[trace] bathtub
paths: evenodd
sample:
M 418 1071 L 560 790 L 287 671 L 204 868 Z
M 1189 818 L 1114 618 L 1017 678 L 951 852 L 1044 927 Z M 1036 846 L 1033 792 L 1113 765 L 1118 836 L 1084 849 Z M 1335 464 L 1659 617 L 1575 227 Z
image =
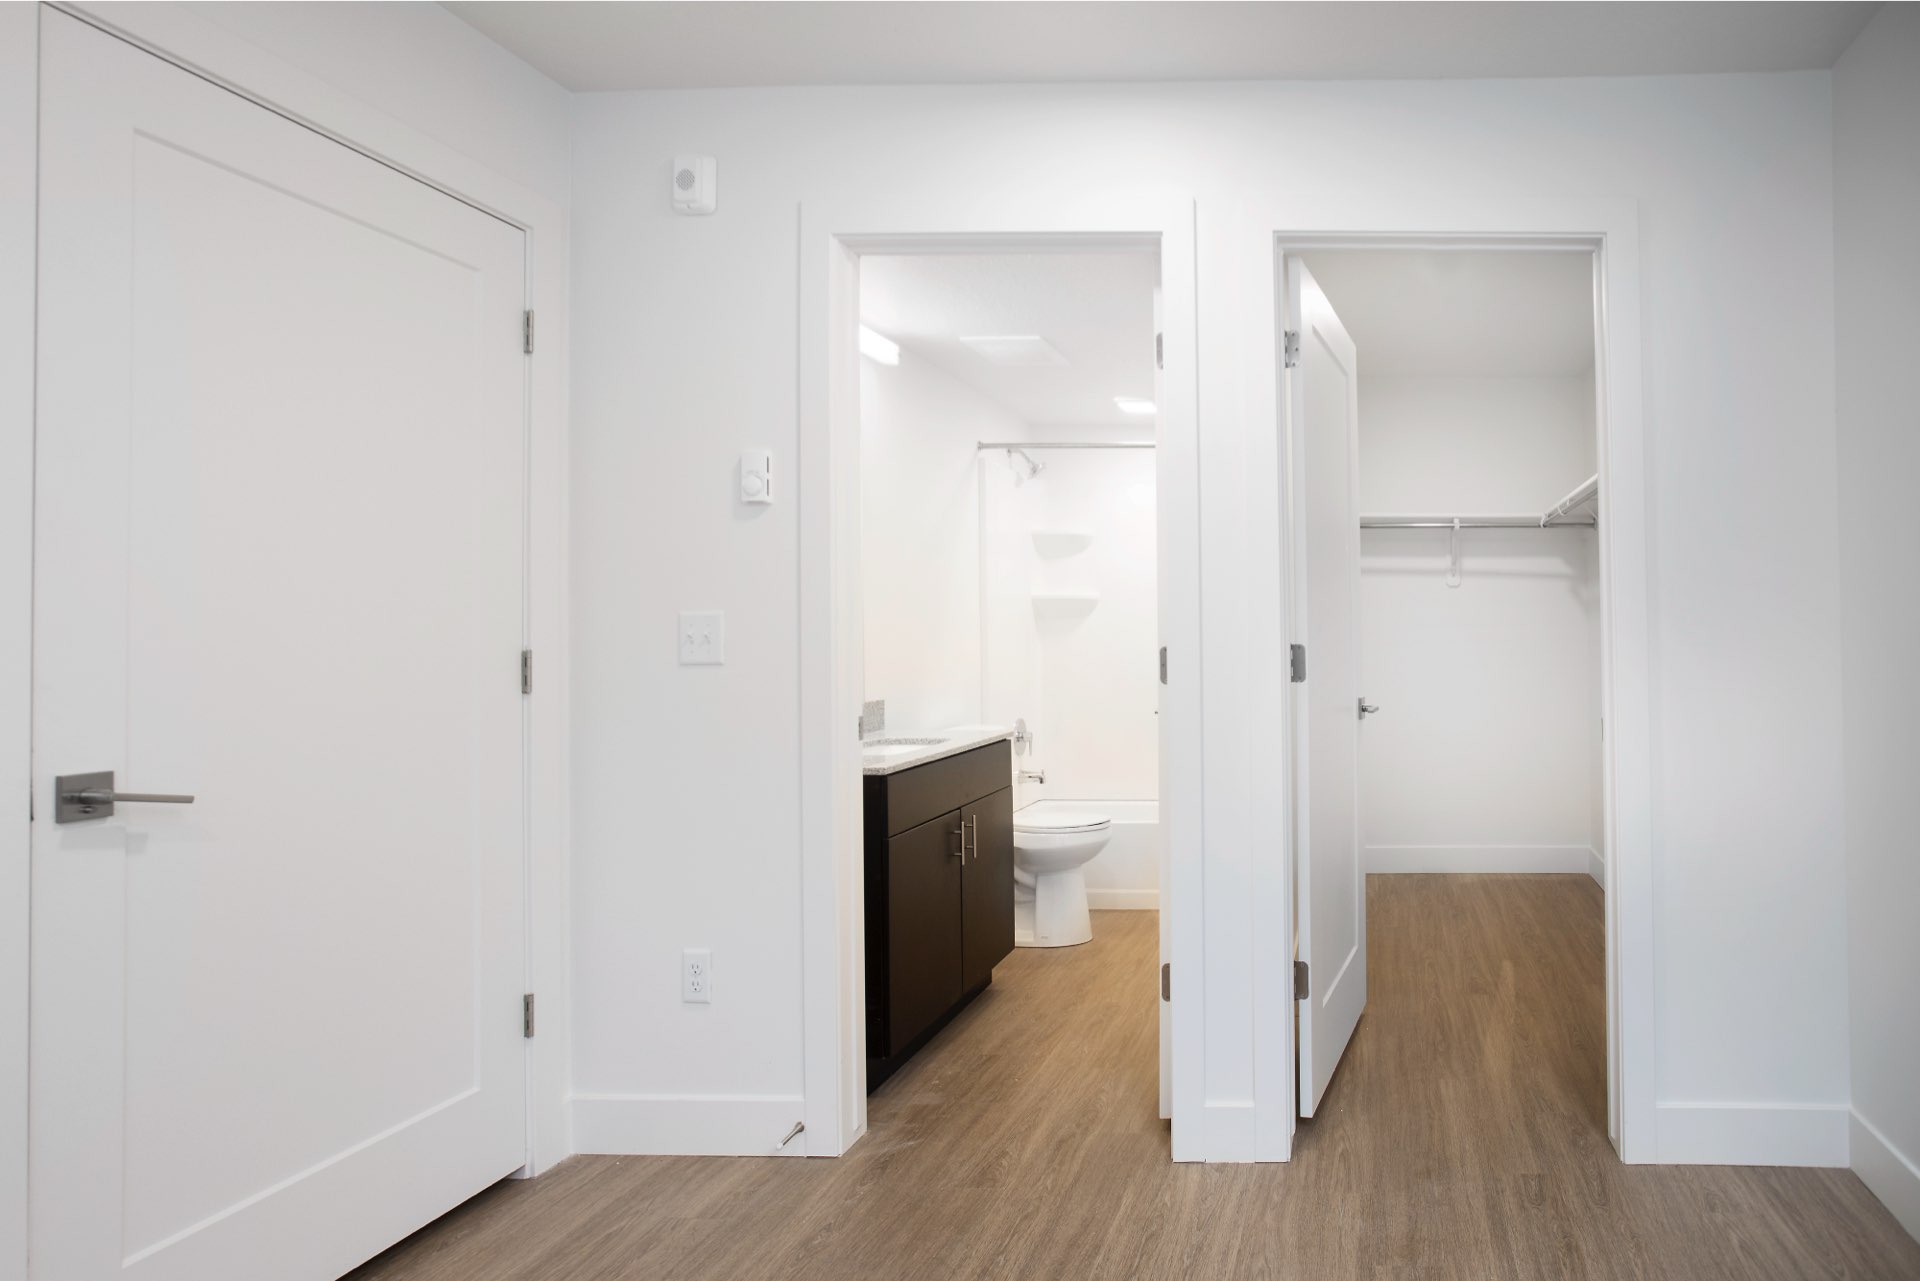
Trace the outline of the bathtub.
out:
M 1048 798 L 1023 807 L 1020 813 L 1042 813 L 1052 810 L 1096 811 L 1111 819 L 1110 842 L 1085 867 L 1089 906 L 1094 909 L 1158 909 L 1162 841 L 1156 800 L 1101 801 Z

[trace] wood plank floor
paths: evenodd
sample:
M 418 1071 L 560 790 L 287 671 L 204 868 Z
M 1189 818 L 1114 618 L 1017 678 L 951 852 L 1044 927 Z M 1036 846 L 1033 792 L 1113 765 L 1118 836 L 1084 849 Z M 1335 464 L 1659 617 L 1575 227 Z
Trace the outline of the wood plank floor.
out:
M 871 1099 L 870 1134 L 840 1160 L 577 1157 L 537 1181 L 500 1184 L 353 1273 L 354 1281 L 845 1281 L 850 1278 L 1680 1278 L 1920 1278 L 1920 1248 L 1849 1171 L 1622 1166 L 1605 1138 L 1601 894 L 1586 876 L 1398 876 L 1369 878 L 1371 1003 L 1316 1120 L 1303 1123 L 1289 1165 L 1174 1166 L 1156 1109 L 1155 920 L 1151 913 L 1097 912 L 1094 942 L 1074 950 L 1016 950 L 979 1001 Z

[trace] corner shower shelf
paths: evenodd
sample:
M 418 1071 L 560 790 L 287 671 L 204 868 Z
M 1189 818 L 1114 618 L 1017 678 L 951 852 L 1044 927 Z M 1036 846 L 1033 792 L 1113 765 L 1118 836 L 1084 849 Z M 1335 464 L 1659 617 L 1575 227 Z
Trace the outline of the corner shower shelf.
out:
M 1091 612 L 1099 602 L 1099 593 L 1088 591 L 1067 591 L 1063 592 L 1036 592 L 1032 594 L 1033 607 L 1036 618 L 1051 619 L 1066 619 L 1082 617 Z
M 1073 555 L 1083 551 L 1092 543 L 1091 531 L 1064 529 L 1033 529 L 1031 535 L 1036 552 L 1044 558 L 1059 558 Z

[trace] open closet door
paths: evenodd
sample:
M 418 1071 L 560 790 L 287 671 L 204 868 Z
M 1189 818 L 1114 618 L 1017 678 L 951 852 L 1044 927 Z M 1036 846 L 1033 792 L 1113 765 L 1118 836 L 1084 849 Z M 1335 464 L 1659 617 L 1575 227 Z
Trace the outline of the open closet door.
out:
M 1294 698 L 1295 793 L 1296 959 L 1307 964 L 1304 994 L 1296 983 L 1299 1115 L 1312 1116 L 1356 1027 L 1366 1000 L 1365 884 L 1357 828 L 1357 760 L 1359 717 L 1357 601 L 1359 559 L 1357 493 L 1357 377 L 1355 344 L 1302 261 L 1290 255 L 1285 262 L 1287 317 L 1285 386 L 1292 489 L 1294 635 L 1307 646 L 1308 671 Z

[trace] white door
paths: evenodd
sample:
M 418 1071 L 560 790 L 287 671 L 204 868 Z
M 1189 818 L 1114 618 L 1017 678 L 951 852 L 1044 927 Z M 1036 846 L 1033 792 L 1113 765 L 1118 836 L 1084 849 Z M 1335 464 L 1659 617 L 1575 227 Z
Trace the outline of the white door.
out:
M 32 1276 L 40 1280 L 296 1281 L 334 1277 L 524 1163 L 522 707 L 517 675 L 523 623 L 524 249 L 522 232 L 61 13 L 45 12 L 43 39 L 36 528 L 30 1176 Z M 193 794 L 192 804 L 122 804 L 112 816 L 55 823 L 56 775 L 110 770 L 122 791 Z
M 1169 789 L 1167 782 L 1168 745 L 1166 741 L 1165 684 L 1164 674 L 1156 691 L 1158 699 L 1156 748 L 1160 843 L 1158 933 L 1160 969 L 1159 1040 L 1159 1117 L 1170 1120 L 1173 1114 L 1173 1034 L 1169 984 L 1171 955 L 1172 878 L 1170 841 L 1166 839 Z M 1156 590 L 1160 596 L 1155 609 L 1159 633 L 1164 638 L 1169 560 L 1166 532 L 1171 522 L 1158 496 L 1168 488 L 1159 483 L 1158 466 L 1159 454 L 1156 450 Z M 1154 362 L 1154 397 L 1156 406 L 1164 404 L 1162 371 L 1163 331 L 1162 290 L 1157 284 L 1153 292 Z
M 1293 484 L 1295 634 L 1307 646 L 1307 678 L 1295 698 L 1297 958 L 1308 964 L 1308 994 L 1297 1002 L 1299 1114 L 1312 1117 L 1359 1020 L 1366 1001 L 1366 903 L 1357 826 L 1358 735 L 1357 608 L 1359 558 L 1357 492 L 1358 395 L 1355 345 L 1303 262 L 1291 256 L 1286 260 L 1287 329 L 1298 337 L 1296 362 L 1287 372 L 1286 397 Z

